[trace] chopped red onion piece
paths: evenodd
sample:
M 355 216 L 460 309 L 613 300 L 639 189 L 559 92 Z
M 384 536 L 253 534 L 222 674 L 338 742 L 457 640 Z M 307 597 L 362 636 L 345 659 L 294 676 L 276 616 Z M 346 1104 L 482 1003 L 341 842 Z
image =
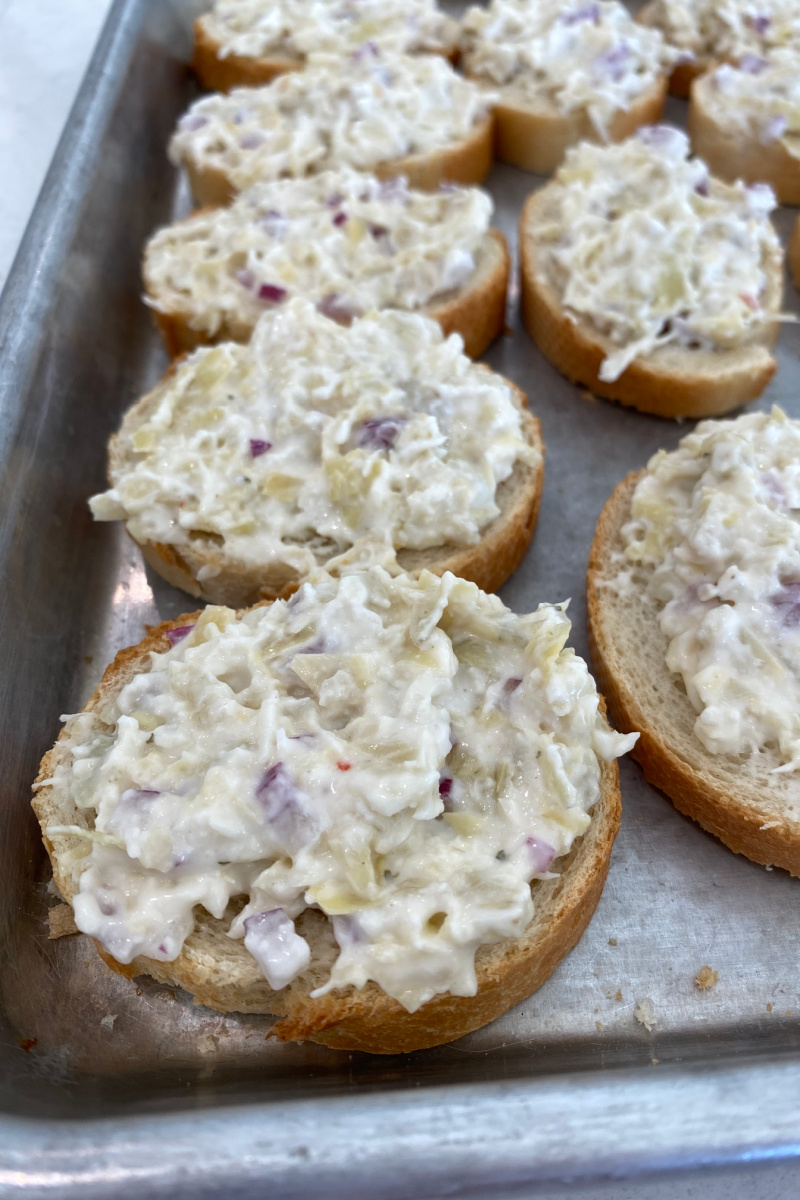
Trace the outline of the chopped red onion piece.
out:
M 777 611 L 784 626 L 790 628 L 800 627 L 800 582 L 796 581 L 782 582 L 780 592 L 770 597 L 770 602 Z
M 190 111 L 179 121 L 179 129 L 183 132 L 194 132 L 204 127 L 209 124 L 209 119 L 201 114 L 197 113 L 193 113 Z
M 368 40 L 357 48 L 352 55 L 352 59 L 357 62 L 361 62 L 367 59 L 380 57 L 380 50 L 377 44 L 372 40 Z
M 506 694 L 511 694 L 517 690 L 522 683 L 522 679 L 518 677 L 510 677 L 504 682 L 503 689 Z
M 193 624 L 173 628 L 166 631 L 166 636 L 171 645 L 174 646 L 190 634 L 196 625 Z
M 599 6 L 595 3 L 588 3 L 580 6 L 565 14 L 561 19 L 562 23 L 567 25 L 571 25 L 582 22 L 589 21 L 597 22 L 600 14 Z
M 694 192 L 700 196 L 705 198 L 709 196 L 709 187 L 708 180 L 704 180 L 695 185 Z
M 439 780 L 439 794 L 443 803 L 443 811 L 448 813 L 453 811 L 453 800 L 452 793 L 453 781 L 452 777 L 442 774 Z
M 344 202 L 345 198 L 343 194 L 337 192 L 326 198 L 324 202 L 327 207 L 334 209 L 339 207 Z
M 387 450 L 392 447 L 401 429 L 407 422 L 406 418 L 393 416 L 369 418 L 362 422 L 358 436 L 358 446 L 377 450 Z
M 776 140 L 784 134 L 787 128 L 788 122 L 786 116 L 782 114 L 775 114 L 768 119 L 761 128 L 760 141 L 767 144 Z
M 272 988 L 278 990 L 284 987 L 310 963 L 310 950 L 307 942 L 296 933 L 294 923 L 282 908 L 252 914 L 244 922 L 245 935 L 244 945 L 256 960 Z
M 257 131 L 253 131 L 242 138 L 239 142 L 240 148 L 247 150 L 255 149 L 264 144 L 265 138 L 261 132 Z
M 284 237 L 289 223 L 287 218 L 282 214 L 276 210 L 270 209 L 261 216 L 259 223 L 272 238 L 280 239 Z
M 746 53 L 739 61 L 737 65 L 740 70 L 746 73 L 753 74 L 760 74 L 768 65 L 767 59 L 761 56 L 751 53 Z
M 525 841 L 529 851 L 533 874 L 543 874 L 548 871 L 555 857 L 555 850 L 549 843 L 530 835 Z
M 596 57 L 593 64 L 595 73 L 603 78 L 607 78 L 615 82 L 621 81 L 629 68 L 629 64 L 631 56 L 631 50 L 629 44 L 623 41 Z
M 763 36 L 771 26 L 772 22 L 771 16 L 766 14 L 759 14 L 745 19 L 756 34 Z
M 286 299 L 288 294 L 287 289 L 273 284 L 266 283 L 259 286 L 258 293 L 258 298 L 263 302 L 273 304 L 278 304 L 283 303 Z
M 332 219 L 333 226 L 341 227 L 347 223 L 348 217 L 346 213 L 342 211 L 336 213 Z
M 369 227 L 371 236 L 376 240 L 380 240 L 389 236 L 390 232 L 388 227 L 372 223 Z
M 261 809 L 265 821 L 272 829 L 277 841 L 288 853 L 293 854 L 313 841 L 316 835 L 316 822 L 308 804 L 308 797 L 297 787 L 284 763 L 278 762 L 267 769 L 255 790 L 255 797 Z
M 339 292 L 333 292 L 322 298 L 316 305 L 317 310 L 323 315 L 341 325 L 349 325 L 353 319 L 357 315 L 357 311 L 352 304 L 348 301 Z
M 250 453 L 253 458 L 257 458 L 261 456 L 272 448 L 272 443 L 262 439 L 250 439 Z
M 660 149 L 669 154 L 684 157 L 688 147 L 688 139 L 682 131 L 666 125 L 653 125 L 641 127 L 637 132 L 635 136 L 647 145 L 656 149 Z
M 252 271 L 246 268 L 242 268 L 235 272 L 235 277 L 240 284 L 246 289 L 250 291 L 254 290 L 257 282 L 255 276 Z
M 356 917 L 352 915 L 338 915 L 331 918 L 335 940 L 341 948 L 354 944 L 362 943 L 366 940 L 365 935 Z
M 389 202 L 406 198 L 408 190 L 406 177 L 402 175 L 398 175 L 382 181 L 378 190 L 378 195 L 381 200 Z M 455 190 L 456 185 L 442 183 L 439 190 Z

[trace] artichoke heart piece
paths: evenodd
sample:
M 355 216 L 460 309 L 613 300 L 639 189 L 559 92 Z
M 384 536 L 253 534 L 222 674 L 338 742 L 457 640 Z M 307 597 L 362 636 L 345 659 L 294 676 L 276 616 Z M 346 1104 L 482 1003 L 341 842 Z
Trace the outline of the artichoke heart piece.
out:
M 300 653 L 293 657 L 291 663 L 292 671 L 316 694 L 324 682 L 343 669 L 351 676 L 358 686 L 367 686 L 373 675 L 370 655 L 304 654 Z

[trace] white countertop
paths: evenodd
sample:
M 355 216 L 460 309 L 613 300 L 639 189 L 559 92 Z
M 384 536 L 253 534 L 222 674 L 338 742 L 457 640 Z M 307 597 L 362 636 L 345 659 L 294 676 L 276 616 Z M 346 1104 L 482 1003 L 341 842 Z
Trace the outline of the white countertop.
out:
M 4 283 L 98 35 L 111 0 L 0 0 L 0 182 L 0 290 Z

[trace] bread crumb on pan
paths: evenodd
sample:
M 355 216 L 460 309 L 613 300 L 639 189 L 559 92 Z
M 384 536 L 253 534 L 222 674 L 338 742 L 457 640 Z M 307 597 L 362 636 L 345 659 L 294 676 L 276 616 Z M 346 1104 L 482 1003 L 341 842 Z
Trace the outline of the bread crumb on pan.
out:
M 705 964 L 699 971 L 695 977 L 695 986 L 701 990 L 709 990 L 716 986 L 718 979 L 718 972 Z
M 78 933 L 71 905 L 61 902 L 50 909 L 48 915 L 48 939 L 53 940 Z
M 636 1020 L 646 1028 L 648 1032 L 652 1032 L 657 1022 L 652 1001 L 646 997 L 637 1001 L 634 1011 L 634 1016 Z

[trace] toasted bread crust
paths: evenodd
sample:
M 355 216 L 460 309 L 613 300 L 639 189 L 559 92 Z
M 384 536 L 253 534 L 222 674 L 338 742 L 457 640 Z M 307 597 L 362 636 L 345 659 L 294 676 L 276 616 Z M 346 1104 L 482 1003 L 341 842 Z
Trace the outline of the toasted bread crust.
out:
M 505 326 L 506 298 L 511 262 L 506 240 L 498 229 L 490 229 L 487 233 L 472 277 L 462 288 L 426 306 L 421 311 L 439 323 L 445 334 L 459 333 L 464 341 L 464 352 L 473 358 L 479 357 L 502 332 Z M 188 353 L 200 346 L 228 340 L 248 342 L 252 333 L 252 327 L 225 321 L 213 337 L 191 327 L 191 312 L 177 310 L 166 312 L 152 308 L 154 318 L 171 356 L 175 357 Z M 158 299 L 152 291 L 147 291 L 152 301 Z
M 630 517 L 632 495 L 642 473 L 634 471 L 618 485 L 602 511 L 592 543 L 587 578 L 589 640 L 594 668 L 614 723 L 622 731 L 638 730 L 641 735 L 632 753 L 640 763 L 648 781 L 665 792 L 674 805 L 733 850 L 758 863 L 781 866 L 794 875 L 800 875 L 800 821 L 790 819 L 767 797 L 767 773 L 759 785 L 744 777 L 740 761 L 732 756 L 710 754 L 692 732 L 697 714 L 665 665 L 667 639 L 661 632 L 654 609 L 649 607 L 641 629 L 633 627 L 630 611 L 606 582 L 617 574 L 613 558 L 622 552 L 621 528 Z M 672 718 L 677 711 L 681 725 Z
M 717 60 L 707 57 L 699 57 L 691 61 L 676 63 L 669 80 L 669 93 L 679 98 L 688 99 L 691 87 L 694 80 L 719 64 Z M 643 6 L 635 16 L 636 21 L 654 28 L 662 28 L 653 20 L 655 6 L 652 2 Z M 665 40 L 669 40 L 663 29 Z
M 586 322 L 572 319 L 561 305 L 556 292 L 539 274 L 536 243 L 530 230 L 538 214 L 548 206 L 554 183 L 529 196 L 520 217 L 521 305 L 525 326 L 544 356 L 571 381 L 589 388 L 593 393 L 655 415 L 674 418 L 701 418 L 718 416 L 758 397 L 774 375 L 777 366 L 769 350 L 777 338 L 778 321 L 763 325 L 751 342 L 727 351 L 688 350 L 672 345 L 661 347 L 645 358 L 635 360 L 616 381 L 606 382 L 598 376 L 603 360 L 616 346 Z M 782 301 L 782 265 L 767 263 L 768 285 L 766 307 L 777 315 Z
M 191 65 L 204 88 L 210 91 L 227 92 L 237 87 L 262 86 L 271 82 L 281 74 L 304 69 L 305 59 L 279 56 L 269 57 L 255 57 L 244 55 L 228 55 L 220 58 L 221 43 L 210 34 L 202 16 L 194 21 L 194 50 Z M 454 66 L 458 57 L 456 38 L 457 27 L 453 21 L 452 42 L 442 53 Z
M 204 88 L 210 91 L 227 92 L 237 87 L 262 86 L 271 82 L 280 75 L 303 68 L 302 60 L 285 57 L 255 57 L 233 54 L 223 57 L 219 57 L 220 43 L 209 34 L 203 17 L 198 17 L 194 23 L 194 48 L 191 66 Z
M 800 214 L 794 223 L 788 249 L 787 255 L 790 272 L 794 286 L 800 289 Z
M 691 97 L 688 118 L 688 127 L 694 153 L 705 160 L 713 175 L 731 183 L 741 179 L 748 183 L 765 182 L 772 187 L 780 203 L 794 205 L 800 204 L 800 159 L 791 155 L 779 139 L 763 144 L 755 134 L 742 133 L 741 129 L 716 121 L 707 102 L 712 83 L 710 77 L 696 79 L 691 88 Z
M 512 96 L 501 92 L 501 100 L 495 107 L 495 156 L 498 160 L 537 174 L 551 174 L 561 165 L 567 150 L 581 140 L 598 141 L 598 136 L 586 112 L 581 110 L 565 115 L 552 104 L 530 105 L 515 101 Z M 615 142 L 623 140 L 642 125 L 658 122 L 662 115 L 667 87 L 666 79 L 661 78 L 628 109 L 618 111 L 610 123 L 608 141 Z
M 218 1010 L 270 1014 L 281 1018 L 270 1032 L 282 1041 L 310 1040 L 338 1048 L 384 1054 L 404 1053 L 450 1041 L 495 1019 L 540 986 L 579 939 L 590 920 L 605 883 L 613 842 L 619 827 L 621 805 L 617 764 L 601 763 L 601 795 L 594 807 L 591 826 L 564 858 L 558 878 L 533 883 L 536 912 L 523 937 L 479 948 L 476 957 L 478 991 L 475 997 L 436 996 L 412 1015 L 371 981 L 360 991 L 349 986 L 313 1000 L 309 993 L 319 982 L 302 975 L 278 993 L 271 990 L 242 943 L 226 937 L 227 921 L 214 919 L 201 909 L 196 910 L 196 926 L 176 961 L 162 963 L 141 956 L 128 965 L 120 964 L 98 946 L 99 954 L 109 967 L 128 978 L 146 974 L 165 984 L 186 988 L 198 1002 Z M 119 653 L 84 709 L 90 712 L 117 694 L 135 674 L 148 669 L 150 652 L 167 650 L 166 630 L 194 622 L 199 614 L 185 614 L 150 630 L 142 642 Z M 78 889 L 75 881 L 60 870 L 59 853 L 70 841 L 61 834 L 56 847 L 45 831 L 50 823 L 86 823 L 85 815 L 73 806 L 69 796 L 50 787 L 36 792 L 33 804 L 53 867 L 54 879 L 63 897 L 70 902 Z M 298 918 L 298 927 L 332 960 L 335 949 L 326 917 L 308 910 Z M 36 783 L 52 778 L 55 768 L 68 754 L 63 730 L 56 745 L 43 757 Z
M 410 187 L 422 190 L 435 190 L 444 182 L 480 184 L 492 166 L 494 118 L 490 112 L 474 129 L 467 138 L 450 146 L 425 154 L 413 155 L 375 165 L 374 173 L 378 178 L 386 179 L 401 175 L 405 176 Z M 236 188 L 222 169 L 199 163 L 190 155 L 183 160 L 189 179 L 192 192 L 200 206 L 218 207 L 228 205 L 237 193 Z
M 479 543 L 467 546 L 443 545 L 423 550 L 399 549 L 396 558 L 402 569 L 415 576 L 424 568 L 440 575 L 448 571 L 476 583 L 486 592 L 496 591 L 520 564 L 530 543 L 537 520 L 544 478 L 544 448 L 539 420 L 527 411 L 527 397 L 509 381 L 515 401 L 521 409 L 524 437 L 541 455 L 538 467 L 517 463 L 509 479 L 497 486 L 497 501 L 500 512 L 483 531 Z M 259 601 L 285 599 L 299 587 L 299 577 L 287 568 L 240 565 L 227 561 L 213 542 L 198 539 L 197 543 L 182 547 L 150 541 L 139 543 L 145 560 L 171 585 L 208 602 L 241 608 Z M 124 453 L 118 435 L 112 435 L 109 445 L 109 483 L 113 471 L 124 467 Z M 149 410 L 157 389 L 140 400 L 129 415 L 135 419 Z M 218 572 L 201 582 L 197 576 L 205 566 Z

